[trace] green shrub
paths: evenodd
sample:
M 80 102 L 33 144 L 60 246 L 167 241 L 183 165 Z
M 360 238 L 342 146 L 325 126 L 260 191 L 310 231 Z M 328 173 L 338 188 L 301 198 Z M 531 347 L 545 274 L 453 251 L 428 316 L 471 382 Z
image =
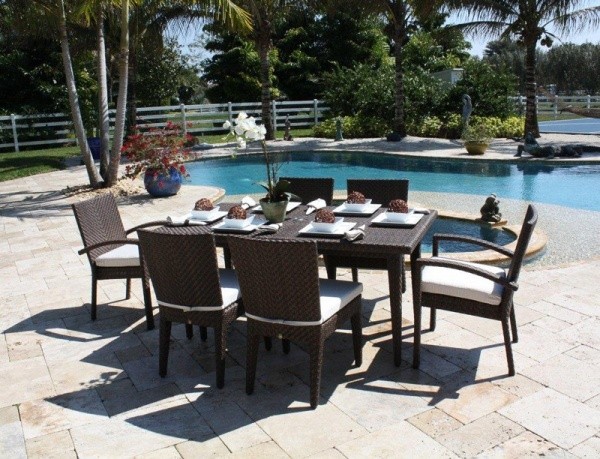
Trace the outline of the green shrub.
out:
M 342 121 L 342 125 L 343 137 L 348 139 L 355 138 L 365 138 L 384 137 L 390 130 L 390 126 L 385 122 L 376 118 L 367 117 L 363 115 L 347 116 L 341 117 Z M 313 136 L 323 138 L 335 138 L 336 132 L 336 118 L 330 118 L 313 127 Z

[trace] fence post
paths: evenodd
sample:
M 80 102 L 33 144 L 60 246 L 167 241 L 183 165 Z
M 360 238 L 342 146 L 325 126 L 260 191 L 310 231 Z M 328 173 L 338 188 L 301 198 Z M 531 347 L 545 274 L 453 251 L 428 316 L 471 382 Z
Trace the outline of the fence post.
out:
M 230 102 L 228 102 L 228 119 L 231 125 L 232 123 L 233 125 L 233 116 L 232 103 Z
M 11 120 L 13 136 L 13 140 L 14 144 L 15 152 L 19 152 L 19 148 L 17 131 L 16 118 L 15 114 L 11 114 Z
M 187 128 L 186 113 L 185 106 L 182 102 L 182 104 L 180 104 L 181 117 L 182 121 L 182 127 L 184 135 L 187 135 Z
M 559 97 L 556 93 L 554 96 L 554 118 L 557 119 L 558 117 L 558 113 Z
M 316 126 L 318 123 L 318 100 L 316 99 L 313 100 L 314 119 L 314 125 Z
M 273 131 L 274 136 L 276 139 L 277 125 L 277 114 L 276 101 L 274 100 L 272 100 L 272 111 L 273 117 L 272 121 Z
M 591 97 L 588 93 L 587 98 L 587 109 L 590 109 L 591 107 Z

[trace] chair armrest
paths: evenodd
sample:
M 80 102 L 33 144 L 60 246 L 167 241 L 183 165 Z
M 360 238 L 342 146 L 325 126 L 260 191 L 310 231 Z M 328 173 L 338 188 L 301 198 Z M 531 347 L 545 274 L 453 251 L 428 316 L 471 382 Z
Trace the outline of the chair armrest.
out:
M 422 269 L 426 266 L 433 266 L 454 269 L 472 274 L 477 275 L 509 288 L 515 291 L 518 289 L 518 283 L 510 281 L 506 278 L 488 271 L 472 264 L 447 258 L 433 257 L 431 258 L 419 258 L 415 264 L 420 276 Z
M 432 252 L 433 256 L 438 256 L 439 252 L 439 242 L 443 240 L 461 242 L 469 243 L 490 249 L 500 253 L 510 258 L 514 257 L 514 252 L 511 250 L 497 244 L 481 239 L 469 236 L 465 236 L 452 234 L 433 234 L 433 245 Z
M 159 221 L 153 221 L 138 225 L 127 230 L 126 229 L 126 234 L 129 234 L 143 228 L 154 226 L 165 226 L 169 224 L 170 222 L 166 220 L 161 220 Z
M 121 245 L 126 244 L 130 244 L 139 245 L 139 241 L 136 239 L 128 239 L 126 240 L 119 240 L 105 241 L 88 246 L 78 251 L 78 254 L 81 255 L 95 249 L 108 245 L 114 245 L 119 244 Z

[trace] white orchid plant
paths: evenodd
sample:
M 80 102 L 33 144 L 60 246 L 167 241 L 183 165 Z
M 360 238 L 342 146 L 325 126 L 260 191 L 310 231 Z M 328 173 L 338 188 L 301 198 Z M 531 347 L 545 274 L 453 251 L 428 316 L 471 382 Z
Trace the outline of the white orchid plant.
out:
M 235 136 L 238 148 L 246 148 L 248 141 L 260 141 L 266 165 L 267 173 L 267 182 L 258 182 L 267 192 L 265 199 L 270 202 L 276 202 L 288 200 L 295 196 L 288 192 L 290 182 L 286 180 L 277 180 L 277 174 L 279 167 L 270 155 L 268 151 L 265 139 L 266 129 L 264 125 L 258 125 L 255 118 L 247 115 L 245 112 L 240 112 L 233 122 L 227 121 L 223 124 L 223 128 L 230 130 L 229 136 Z

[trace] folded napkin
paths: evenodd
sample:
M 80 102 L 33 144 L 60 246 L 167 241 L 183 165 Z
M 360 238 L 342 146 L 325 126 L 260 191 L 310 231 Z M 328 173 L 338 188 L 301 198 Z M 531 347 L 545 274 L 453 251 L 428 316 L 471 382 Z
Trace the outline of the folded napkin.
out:
M 255 200 L 249 196 L 245 196 L 241 201 L 241 206 L 245 209 L 256 206 L 256 204 L 257 204 Z
M 191 217 L 188 213 L 188 215 L 180 216 L 167 216 L 166 220 L 172 225 L 206 225 L 206 223 L 202 221 L 196 220 L 191 219 Z
M 425 214 L 429 214 L 430 212 L 430 210 L 426 208 L 421 208 L 417 207 L 413 209 L 414 213 Z
M 323 199 L 319 198 L 308 203 L 307 205 L 308 207 L 306 211 L 306 215 L 310 214 L 316 210 L 326 207 L 326 203 Z
M 350 242 L 352 242 L 358 240 L 363 239 L 365 235 L 365 225 L 362 225 L 358 227 L 345 232 L 343 238 L 344 239 Z
M 282 227 L 282 223 L 272 223 L 268 224 L 266 223 L 259 226 L 258 229 L 266 233 L 275 233 Z

